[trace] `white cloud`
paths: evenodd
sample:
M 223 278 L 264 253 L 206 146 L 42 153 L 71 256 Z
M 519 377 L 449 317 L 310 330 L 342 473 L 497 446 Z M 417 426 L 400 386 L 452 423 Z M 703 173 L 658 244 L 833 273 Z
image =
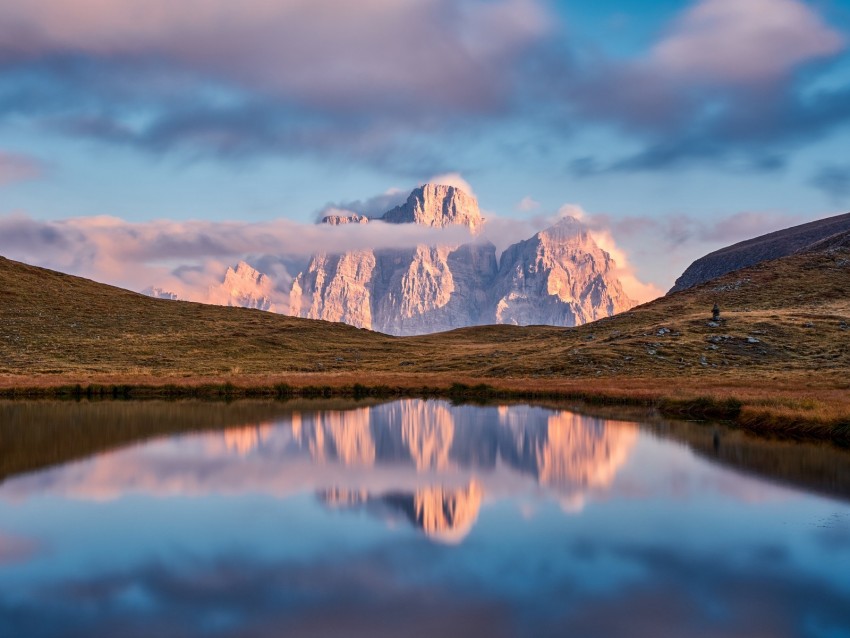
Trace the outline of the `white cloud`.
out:
M 515 210 L 522 212 L 529 212 L 538 209 L 540 206 L 540 202 L 536 200 L 529 195 L 527 195 L 520 200 L 515 206 Z
M 816 59 L 831 56 L 842 50 L 845 40 L 841 34 L 828 26 L 812 7 L 799 0 L 699 0 L 680 16 L 670 31 L 651 51 L 650 61 L 655 67 L 685 79 L 700 79 L 724 83 L 749 83 L 775 80 L 801 65 Z

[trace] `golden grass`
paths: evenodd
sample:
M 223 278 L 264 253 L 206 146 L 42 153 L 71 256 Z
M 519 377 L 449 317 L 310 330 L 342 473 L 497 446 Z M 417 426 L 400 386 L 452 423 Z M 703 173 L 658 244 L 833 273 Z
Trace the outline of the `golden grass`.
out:
M 328 388 L 347 393 L 356 385 L 408 393 L 418 391 L 448 392 L 453 384 L 488 385 L 492 391 L 532 396 L 571 396 L 687 408 L 699 400 L 740 402 L 739 423 L 748 427 L 807 434 L 840 431 L 850 418 L 850 254 L 840 250 L 827 253 L 799 255 L 756 266 L 579 328 L 485 326 L 420 337 L 398 338 L 334 323 L 304 320 L 258 311 L 152 299 L 130 292 L 0 258 L 0 387 L 10 391 L 78 385 L 190 388 L 227 385 L 232 388 Z M 710 326 L 710 309 L 717 300 L 725 318 L 720 326 Z

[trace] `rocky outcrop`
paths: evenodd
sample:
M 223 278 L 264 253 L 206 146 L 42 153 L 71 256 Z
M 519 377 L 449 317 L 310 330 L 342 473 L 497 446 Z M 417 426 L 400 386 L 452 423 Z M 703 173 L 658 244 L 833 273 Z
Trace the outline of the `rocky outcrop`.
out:
M 490 323 L 577 325 L 629 309 L 632 305 L 616 278 L 612 258 L 598 247 L 581 223 L 568 217 L 551 228 L 507 249 L 498 262 L 495 248 L 490 242 L 477 241 L 458 246 L 421 246 L 402 250 L 355 251 L 341 255 L 315 254 L 307 269 L 296 277 L 290 298 L 290 313 L 296 316 L 342 322 L 395 335 L 421 334 Z M 406 202 L 378 218 L 392 224 L 416 223 L 433 227 L 464 225 L 475 235 L 484 222 L 475 199 L 457 187 L 427 184 L 413 191 Z M 323 219 L 329 224 L 364 223 L 362 216 L 335 216 Z
M 374 305 L 372 293 L 376 256 L 373 251 L 364 250 L 346 253 L 341 255 L 317 254 L 311 260 L 307 269 L 296 277 L 291 290 L 289 314 L 302 317 L 347 323 L 355 326 L 368 328 L 373 326 L 372 309 Z
M 788 256 L 797 252 L 802 252 L 829 238 L 850 231 L 850 213 L 815 221 L 750 239 L 713 252 L 693 262 L 676 281 L 670 293 L 678 292 L 716 278 L 728 273 L 762 262 Z
M 497 279 L 494 290 L 494 322 L 520 325 L 541 324 L 568 326 L 580 325 L 627 310 L 634 305 L 624 292 L 614 272 L 615 265 L 610 255 L 598 247 L 582 224 L 573 218 L 568 217 L 529 239 L 510 246 L 502 255 Z
M 357 214 L 351 215 L 327 215 L 322 218 L 321 223 L 335 226 L 349 224 L 365 224 L 369 221 L 368 217 Z
M 414 223 L 434 227 L 443 227 L 453 224 L 465 225 L 474 232 L 479 229 L 483 222 L 476 199 L 457 187 L 435 184 L 426 184 L 414 190 L 405 203 L 385 213 L 380 219 L 389 223 Z
M 208 298 L 210 303 L 221 305 L 243 307 L 271 311 L 277 310 L 272 301 L 274 290 L 274 283 L 271 278 L 255 269 L 242 260 L 235 268 L 229 267 L 221 284 L 210 287 Z

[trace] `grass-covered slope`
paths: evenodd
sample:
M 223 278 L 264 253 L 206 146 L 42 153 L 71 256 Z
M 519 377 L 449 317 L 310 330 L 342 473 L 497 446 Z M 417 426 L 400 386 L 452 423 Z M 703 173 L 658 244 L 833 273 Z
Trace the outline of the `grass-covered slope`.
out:
M 201 375 L 352 371 L 463 373 L 496 377 L 519 376 L 594 376 L 658 374 L 701 375 L 746 369 L 764 369 L 773 372 L 812 370 L 827 372 L 850 368 L 850 250 L 843 250 L 799 255 L 757 265 L 681 293 L 673 294 L 614 317 L 577 328 L 491 326 L 470 328 L 420 337 L 396 338 L 340 324 L 301 319 L 252 310 L 153 299 L 109 286 L 0 258 L 0 374 L 35 374 L 120 373 L 138 375 Z M 723 320 L 719 326 L 709 325 L 713 303 L 720 304 Z

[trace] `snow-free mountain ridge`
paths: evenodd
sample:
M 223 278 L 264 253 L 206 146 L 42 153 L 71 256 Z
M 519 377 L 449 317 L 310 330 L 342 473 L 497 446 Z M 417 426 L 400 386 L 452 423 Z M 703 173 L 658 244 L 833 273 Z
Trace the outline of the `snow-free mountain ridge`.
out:
M 586 228 L 577 220 L 566 216 L 555 225 L 507 248 L 497 259 L 495 245 L 479 238 L 461 245 L 420 245 L 410 248 L 349 251 L 341 254 L 316 253 L 291 284 L 288 309 L 272 303 L 274 285 L 269 278 L 243 262 L 229 270 L 220 289 L 211 289 L 213 303 L 269 309 L 300 317 L 340 322 L 395 335 L 423 334 L 469 326 L 500 323 L 521 325 L 542 324 L 573 326 L 613 315 L 634 306 L 616 277 L 616 266 L 610 255 L 596 244 Z M 485 227 L 476 199 L 458 187 L 427 183 L 414 190 L 404 203 L 373 219 L 389 224 L 416 224 L 439 228 L 456 225 L 467 227 L 475 237 Z M 326 215 L 320 222 L 328 225 L 369 224 L 371 218 L 354 213 Z

